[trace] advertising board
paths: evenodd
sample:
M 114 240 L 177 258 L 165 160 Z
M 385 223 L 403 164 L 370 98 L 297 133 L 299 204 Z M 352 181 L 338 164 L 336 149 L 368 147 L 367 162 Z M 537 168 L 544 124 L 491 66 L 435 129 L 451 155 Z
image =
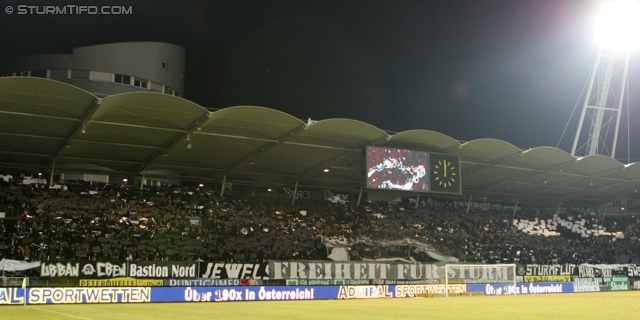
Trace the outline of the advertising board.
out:
M 599 279 L 595 278 L 583 278 L 575 277 L 573 280 L 574 288 L 574 292 L 595 292 L 600 291 L 600 288 Z
M 28 288 L 28 304 L 79 304 L 102 303 L 130 303 L 151 302 L 151 297 L 152 287 L 35 287 L 33 288 Z
M 554 283 L 519 283 L 515 285 L 503 284 L 452 284 L 448 285 L 436 284 L 388 285 L 299 286 L 263 286 L 179 287 L 39 287 L 27 288 L 27 304 L 73 304 L 118 303 L 175 302 L 216 302 L 249 301 L 310 300 L 325 299 L 367 299 L 390 298 L 408 298 L 433 294 L 444 295 L 445 293 L 452 294 L 480 293 L 487 295 L 564 293 L 574 292 L 574 282 L 556 282 Z M 25 304 L 23 292 L 20 288 L 0 288 L 0 304 Z M 583 284 L 595 283 L 594 279 L 578 280 Z
M 24 290 L 26 289 L 14 287 L 4 287 L 0 289 L 0 305 L 19 305 L 24 304 Z
M 326 279 L 293 279 L 291 280 L 287 280 L 286 283 L 289 286 L 294 285 L 292 286 L 319 285 L 367 285 L 371 282 L 367 279 L 338 280 Z
M 467 285 L 463 284 L 441 285 L 355 285 L 331 286 L 241 286 L 219 287 L 53 287 L 36 287 L 27 289 L 27 304 L 78 304 L 111 303 L 175 302 L 212 302 L 255 301 L 306 300 L 329 299 L 363 299 L 386 298 L 406 298 L 413 297 L 423 294 L 443 294 L 448 290 L 450 294 L 467 292 Z M 5 299 L 0 301 L 6 304 L 23 304 L 24 300 L 21 289 L 14 289 L 4 294 Z
M 551 275 L 547 276 L 524 276 L 523 278 L 524 282 L 571 282 L 572 280 L 572 276 L 570 275 Z
M 139 287 L 160 286 L 164 285 L 164 279 L 138 279 L 126 277 L 119 277 L 121 278 L 101 279 L 79 279 L 79 287 L 123 287 L 134 286 Z
M 242 301 L 263 301 L 296 300 L 335 299 L 339 288 L 335 286 L 307 286 L 303 287 L 263 286 L 241 286 L 239 287 L 164 287 L 152 288 L 151 302 L 219 302 Z
M 610 280 L 607 284 L 607 289 L 610 291 L 624 291 L 631 290 L 630 282 L 628 277 L 619 275 L 613 275 Z
M 516 285 L 510 284 L 467 284 L 467 292 L 482 292 L 486 295 L 495 295 L 518 294 L 537 294 L 560 293 L 567 293 L 574 292 L 573 282 L 549 282 L 547 283 L 517 283 Z

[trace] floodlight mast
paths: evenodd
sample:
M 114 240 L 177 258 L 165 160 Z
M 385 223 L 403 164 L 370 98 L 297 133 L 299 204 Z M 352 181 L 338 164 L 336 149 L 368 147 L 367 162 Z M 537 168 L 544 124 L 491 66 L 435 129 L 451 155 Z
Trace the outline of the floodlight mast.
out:
M 584 126 L 589 125 L 589 133 L 584 144 L 586 147 L 583 155 L 608 154 L 611 158 L 615 158 L 620 119 L 628 75 L 629 51 L 623 53 L 615 52 L 605 52 L 604 47 L 600 52 L 590 78 L 589 85 L 584 101 L 583 108 L 572 148 L 571 155 L 576 156 L 582 147 L 578 149 L 578 144 L 581 140 L 581 131 Z M 609 128 L 614 120 L 613 139 L 608 139 Z M 585 125 L 586 116 L 588 121 Z
M 576 156 L 579 151 L 584 149 L 583 155 L 603 154 L 615 158 L 616 147 L 621 114 L 625 91 L 627 85 L 630 51 L 638 43 L 633 43 L 640 28 L 640 4 L 636 1 L 618 1 L 608 3 L 598 16 L 597 23 L 598 28 L 596 37 L 601 47 L 592 72 L 585 98 L 581 115 L 570 155 Z M 590 131 L 586 137 L 581 137 L 581 130 L 588 125 Z M 613 124 L 613 137 L 609 138 L 610 129 Z M 581 140 L 585 141 L 579 146 Z

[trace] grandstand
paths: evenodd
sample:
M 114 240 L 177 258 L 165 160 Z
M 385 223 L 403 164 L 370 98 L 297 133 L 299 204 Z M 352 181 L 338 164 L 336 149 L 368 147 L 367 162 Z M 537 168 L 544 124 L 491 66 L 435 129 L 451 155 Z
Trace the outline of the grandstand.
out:
M 353 119 L 303 120 L 263 107 L 238 106 L 212 112 L 181 98 L 142 91 L 100 98 L 66 84 L 46 79 L 15 77 L 0 79 L 0 157 L 0 165 L 8 172 L 45 172 L 43 179 L 4 176 L 0 199 L 8 218 L 2 226 L 1 256 L 21 260 L 189 260 L 260 263 L 270 260 L 385 259 L 428 262 L 453 261 L 488 263 L 615 263 L 638 259 L 636 231 L 639 223 L 634 217 L 623 216 L 604 219 L 607 202 L 634 195 L 640 172 L 637 162 L 626 165 L 605 156 L 574 157 L 561 150 L 547 146 L 523 151 L 503 141 L 483 139 L 462 143 L 440 133 L 424 130 L 413 130 L 392 134 Z M 446 194 L 364 189 L 366 147 L 370 145 L 432 152 L 460 157 L 461 191 Z M 80 173 L 106 176 L 107 184 L 90 181 L 64 181 L 62 173 Z M 180 185 L 149 183 L 152 179 L 178 181 Z
M 630 59 L 603 46 L 592 72 L 571 153 L 547 145 L 524 150 L 506 141 L 488 138 L 463 141 L 436 131 L 421 129 L 390 133 L 377 125 L 406 126 L 406 122 L 396 123 L 381 106 L 403 104 L 450 105 L 466 118 L 430 117 L 428 127 L 469 133 L 485 114 L 514 123 L 534 124 L 524 113 L 488 112 L 487 102 L 503 96 L 502 104 L 541 114 L 538 107 L 552 102 L 493 90 L 480 74 L 499 75 L 501 86 L 513 79 L 529 79 L 529 69 L 511 61 L 502 69 L 491 68 L 492 57 L 464 53 L 456 58 L 480 63 L 443 76 L 445 69 L 431 70 L 438 82 L 393 79 L 406 67 L 413 68 L 409 58 L 378 78 L 378 64 L 394 65 L 354 47 L 347 50 L 365 64 L 344 70 L 351 76 L 366 66 L 365 78 L 385 80 L 365 87 L 349 76 L 327 87 L 281 75 L 294 72 L 268 57 L 283 50 L 260 51 L 264 34 L 280 39 L 279 29 L 289 24 L 275 11 L 268 12 L 284 22 L 274 26 L 266 16 L 248 29 L 219 19 L 235 33 L 225 60 L 206 46 L 195 47 L 214 65 L 200 75 L 221 80 L 194 81 L 197 87 L 221 90 L 207 103 L 224 109 L 207 108 L 184 98 L 185 48 L 165 42 L 124 42 L 78 47 L 72 52 L 25 56 L 14 59 L 0 78 L 0 305 L 22 305 L 25 312 L 46 312 L 65 317 L 90 318 L 123 314 L 123 318 L 136 317 L 139 309 L 119 309 L 119 304 L 199 302 L 146 309 L 145 315 L 181 313 L 185 318 L 226 314 L 219 301 L 286 302 L 278 308 L 255 303 L 261 317 L 328 317 L 303 303 L 291 308 L 286 301 L 381 299 L 364 314 L 365 304 L 336 306 L 319 302 L 316 306 L 358 310 L 365 317 L 392 314 L 397 318 L 423 316 L 422 310 L 449 318 L 478 312 L 544 316 L 570 313 L 563 308 L 581 309 L 574 317 L 598 314 L 638 313 L 618 305 L 628 297 L 613 293 L 604 307 L 577 293 L 569 299 L 530 299 L 523 305 L 519 296 L 591 292 L 595 300 L 605 300 L 596 292 L 640 290 L 640 248 L 639 163 L 631 163 L 631 147 L 627 151 L 627 164 L 615 159 Z M 305 119 L 271 108 L 248 105 L 227 106 L 247 102 L 267 105 L 297 101 L 365 106 L 376 126 L 353 118 Z M 486 36 L 477 28 L 473 42 L 424 47 L 445 57 Z M 346 78 L 352 95 L 313 94 L 292 88 L 338 89 Z M 450 94 L 431 97 L 411 94 L 413 86 L 427 83 L 430 91 Z M 255 84 L 236 101 L 237 94 L 245 74 Z M 60 306 L 37 307 L 58 304 L 94 304 L 89 312 Z M 554 89 L 548 83 L 570 83 L 541 69 L 538 74 L 558 78 L 537 88 Z M 415 55 L 416 47 L 398 37 L 401 51 Z M 291 61 L 322 61 L 301 56 L 292 50 Z M 417 29 L 401 17 L 397 30 Z M 186 34 L 202 35 L 206 23 Z M 494 299 L 516 310 L 495 308 Z M 534 47 L 545 46 L 538 30 Z M 391 89 L 378 99 L 377 87 Z M 376 98 L 372 109 L 362 97 Z M 483 107 L 461 113 L 476 102 Z M 324 62 L 302 72 L 310 75 Z M 475 297 L 453 302 L 449 297 Z M 343 73 L 327 73 L 333 81 Z M 208 22 L 196 13 L 191 19 Z M 397 121 L 406 113 L 393 112 Z M 366 97 L 353 88 L 366 89 Z M 296 41 L 296 33 L 284 35 Z M 292 97 L 302 91 L 303 100 Z

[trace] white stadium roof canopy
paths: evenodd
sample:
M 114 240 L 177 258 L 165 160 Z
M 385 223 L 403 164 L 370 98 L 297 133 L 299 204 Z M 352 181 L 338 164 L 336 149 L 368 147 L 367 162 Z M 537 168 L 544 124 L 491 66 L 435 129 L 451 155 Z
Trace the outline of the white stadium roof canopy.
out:
M 102 99 L 75 87 L 48 79 L 21 77 L 0 78 L 0 167 L 48 170 L 55 163 L 55 171 L 91 170 L 96 173 L 127 175 L 141 175 L 143 171 L 151 178 L 154 172 L 165 171 L 179 172 L 182 178 L 198 181 L 221 181 L 225 175 L 228 182 L 269 186 L 293 186 L 297 180 L 301 187 L 317 187 L 356 191 L 364 185 L 364 150 L 367 145 L 374 145 L 460 155 L 463 196 L 473 195 L 475 199 L 513 200 L 554 203 L 570 200 L 606 201 L 632 194 L 640 182 L 640 165 L 636 163 L 626 165 L 608 157 L 598 155 L 576 158 L 558 148 L 544 147 L 522 150 L 506 142 L 494 139 L 479 139 L 463 143 L 441 133 L 425 130 L 412 130 L 391 134 L 369 124 L 349 119 L 329 119 L 307 123 L 285 113 L 269 108 L 250 106 L 235 106 L 212 112 L 188 100 L 164 94 L 141 92 L 114 95 Z M 321 171 L 327 166 L 333 168 L 327 173 Z M 186 148 L 187 138 L 191 143 L 191 148 Z

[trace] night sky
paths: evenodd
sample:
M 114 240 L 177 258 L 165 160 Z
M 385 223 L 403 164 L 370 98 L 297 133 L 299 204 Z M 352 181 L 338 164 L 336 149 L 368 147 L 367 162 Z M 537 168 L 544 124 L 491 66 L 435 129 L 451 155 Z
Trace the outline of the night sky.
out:
M 576 103 L 582 106 L 581 93 L 596 59 L 598 48 L 593 39 L 592 18 L 599 1 L 524 0 L 358 1 L 333 0 L 311 1 L 124 1 L 133 7 L 133 15 L 104 16 L 88 15 L 9 15 L 4 12 L 4 6 L 86 4 L 122 5 L 123 1 L 28 1 L 3 1 L 0 17 L 0 59 L 27 54 L 68 52 L 74 47 L 124 41 L 158 41 L 178 44 L 186 49 L 185 97 L 205 107 L 218 109 L 239 105 L 263 106 L 283 111 L 301 119 L 349 118 L 364 121 L 390 132 L 418 129 L 434 130 L 463 141 L 485 138 L 498 138 L 522 148 L 557 145 Z M 640 119 L 639 115 L 640 51 L 632 55 L 630 72 L 631 140 L 632 158 L 639 158 Z M 621 123 L 618 158 L 627 162 L 627 118 L 625 109 Z M 569 152 L 578 123 L 575 114 L 559 147 Z

